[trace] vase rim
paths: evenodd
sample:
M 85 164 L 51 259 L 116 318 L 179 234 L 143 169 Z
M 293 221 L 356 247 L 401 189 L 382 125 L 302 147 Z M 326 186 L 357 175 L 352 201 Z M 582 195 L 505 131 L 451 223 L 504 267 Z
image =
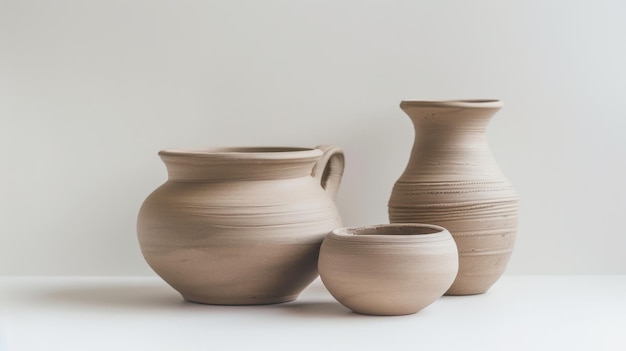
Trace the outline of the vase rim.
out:
M 503 105 L 502 101 L 497 99 L 462 99 L 458 100 L 405 100 L 401 101 L 400 106 L 401 108 L 408 107 L 452 107 L 475 108 L 501 108 Z
M 159 156 L 174 157 L 182 157 L 234 159 L 248 159 L 252 158 L 257 159 L 280 160 L 297 159 L 321 156 L 323 152 L 319 149 L 314 148 L 296 147 L 272 146 L 236 146 L 234 147 L 192 147 L 170 148 L 159 151 Z

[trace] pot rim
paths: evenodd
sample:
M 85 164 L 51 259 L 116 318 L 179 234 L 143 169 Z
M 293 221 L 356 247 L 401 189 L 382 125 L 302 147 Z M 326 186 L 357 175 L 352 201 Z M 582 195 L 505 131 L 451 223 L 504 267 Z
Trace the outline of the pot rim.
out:
M 400 106 L 401 108 L 410 107 L 451 107 L 474 108 L 501 108 L 503 105 L 502 101 L 497 99 L 461 99 L 457 100 L 405 100 L 401 101 Z
M 315 148 L 298 147 L 276 146 L 234 146 L 232 147 L 190 147 L 170 148 L 159 151 L 159 156 L 174 157 L 221 158 L 222 159 L 226 158 L 231 159 L 273 159 L 273 160 L 310 158 L 318 157 L 323 154 L 322 150 Z

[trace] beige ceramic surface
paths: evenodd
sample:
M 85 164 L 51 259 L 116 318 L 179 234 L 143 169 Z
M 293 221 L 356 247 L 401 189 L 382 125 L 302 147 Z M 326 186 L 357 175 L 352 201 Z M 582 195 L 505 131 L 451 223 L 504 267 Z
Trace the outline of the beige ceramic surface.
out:
M 503 175 L 495 161 L 487 144 L 486 131 L 490 118 L 503 106 L 499 100 L 469 100 L 465 101 L 403 101 L 400 106 L 413 122 L 415 129 L 415 140 L 407 167 L 394 186 L 389 203 L 389 216 L 392 223 L 408 222 L 437 224 L 448 229 L 455 239 L 460 255 L 458 276 L 447 294 L 462 295 L 484 293 L 501 276 L 512 253 L 517 227 L 518 199 L 511 185 Z
M 317 277 L 317 260 L 321 243 L 328 231 L 341 226 L 341 219 L 332 199 L 339 185 L 344 167 L 344 153 L 337 147 L 321 146 L 315 149 L 293 148 L 253 148 L 185 149 L 163 150 L 159 154 L 168 169 L 168 180 L 145 200 L 138 215 L 138 238 L 143 255 L 151 268 L 189 301 L 210 304 L 265 304 L 285 302 L 295 299 L 301 291 Z
M 453 282 L 458 271 L 458 257 L 455 242 L 447 229 L 432 225 L 408 224 L 388 224 L 358 228 L 342 228 L 332 231 L 323 242 L 318 263 L 321 279 L 331 294 L 342 304 L 357 313 L 373 315 L 402 315 L 414 313 L 429 305 L 443 295 Z

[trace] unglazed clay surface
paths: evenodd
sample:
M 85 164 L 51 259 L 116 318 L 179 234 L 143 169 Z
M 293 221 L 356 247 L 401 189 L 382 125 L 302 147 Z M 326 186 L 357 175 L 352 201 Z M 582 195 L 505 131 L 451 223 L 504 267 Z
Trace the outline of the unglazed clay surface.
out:
M 491 117 L 503 106 L 499 100 L 468 100 L 464 101 L 403 101 L 400 106 L 411 119 L 415 128 L 415 140 L 408 164 L 404 172 L 395 184 L 389 202 L 389 217 L 391 223 L 430 223 L 442 226 L 449 230 L 455 239 L 459 253 L 459 274 L 447 294 L 454 295 L 478 294 L 486 291 L 494 284 L 504 271 L 513 249 L 517 227 L 518 199 L 511 185 L 501 172 L 492 155 L 486 140 L 486 130 Z
M 138 238 L 143 255 L 152 269 L 189 301 L 210 304 L 265 304 L 285 302 L 295 299 L 301 291 L 317 277 L 317 260 L 321 243 L 328 232 L 341 225 L 341 219 L 332 199 L 339 185 L 344 167 L 344 153 L 337 147 L 321 146 L 315 149 L 293 148 L 255 148 L 183 149 L 163 150 L 159 154 L 168 169 L 168 180 L 145 200 L 138 214 Z
M 408 224 L 388 224 L 358 228 L 342 228 L 334 230 L 325 238 L 321 248 L 319 260 L 319 270 L 322 281 L 332 295 L 342 304 L 357 313 L 373 315 L 402 315 L 414 313 L 429 305 L 443 295 L 453 282 L 458 271 L 458 258 L 456 244 L 447 229 L 432 225 Z

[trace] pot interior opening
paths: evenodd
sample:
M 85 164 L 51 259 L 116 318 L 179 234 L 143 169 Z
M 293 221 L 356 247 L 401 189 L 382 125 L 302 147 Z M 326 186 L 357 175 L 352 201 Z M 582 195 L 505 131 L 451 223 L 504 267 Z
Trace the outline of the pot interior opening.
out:
M 256 153 L 282 153 L 306 151 L 313 150 L 309 148 L 291 147 L 224 147 L 220 148 L 189 148 L 169 149 L 164 151 L 171 154 L 234 154 L 241 153 L 239 154 Z

